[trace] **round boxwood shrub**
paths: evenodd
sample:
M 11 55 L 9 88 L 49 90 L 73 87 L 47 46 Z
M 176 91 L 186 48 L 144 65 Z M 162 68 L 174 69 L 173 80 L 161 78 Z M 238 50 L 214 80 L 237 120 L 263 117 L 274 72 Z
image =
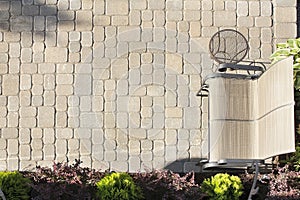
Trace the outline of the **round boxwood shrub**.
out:
M 219 173 L 212 177 L 204 180 L 201 186 L 201 190 L 205 193 L 213 200 L 238 200 L 239 198 L 243 193 L 243 186 L 241 181 L 239 177 L 238 176 L 230 175 L 226 173 Z
M 30 193 L 31 189 L 30 184 L 31 183 L 30 179 L 24 177 L 21 173 L 17 172 L 11 172 L 3 171 L 5 172 L 0 172 L 0 188 L 4 194 L 6 199 L 9 200 L 25 200 L 30 199 Z
M 98 190 L 97 191 L 97 196 L 102 200 L 136 200 L 143 199 L 143 195 L 141 190 L 140 187 L 135 184 L 132 178 L 129 174 L 125 173 L 117 173 L 112 173 L 107 175 L 98 182 L 96 184 Z

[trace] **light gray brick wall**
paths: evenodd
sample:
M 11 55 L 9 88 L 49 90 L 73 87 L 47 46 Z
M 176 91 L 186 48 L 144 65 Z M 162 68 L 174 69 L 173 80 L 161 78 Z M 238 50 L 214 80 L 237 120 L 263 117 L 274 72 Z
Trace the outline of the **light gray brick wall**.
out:
M 209 0 L 79 0 L 15 1 L 3 0 L 0 4 L 0 82 L 0 125 L 1 129 L 0 146 L 0 170 L 31 170 L 37 165 L 51 165 L 53 160 L 71 162 L 75 159 L 81 159 L 84 166 L 105 170 L 128 171 L 132 172 L 164 168 L 180 171 L 199 170 L 195 164 L 202 158 L 207 157 L 207 100 L 194 96 L 200 87 L 202 77 L 211 72 L 212 63 L 208 51 L 208 42 L 213 33 L 221 29 L 232 28 L 242 32 L 249 42 L 250 48 L 248 59 L 266 61 L 274 49 L 274 44 L 296 36 L 296 0 L 221 0 L 217 1 Z

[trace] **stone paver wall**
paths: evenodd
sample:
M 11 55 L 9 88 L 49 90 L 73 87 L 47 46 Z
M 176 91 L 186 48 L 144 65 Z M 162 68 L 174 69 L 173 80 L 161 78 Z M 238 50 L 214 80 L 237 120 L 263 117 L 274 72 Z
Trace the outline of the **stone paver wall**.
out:
M 0 78 L 1 82 L 0 111 L 1 136 L 0 141 L 0 170 L 27 170 L 39 165 L 51 165 L 53 160 L 71 162 L 80 158 L 85 166 L 106 170 L 128 171 L 149 170 L 166 167 L 178 171 L 200 170 L 195 165 L 200 159 L 207 157 L 207 151 L 204 147 L 207 139 L 207 101 L 195 96 L 200 87 L 202 77 L 209 73 L 212 62 L 208 54 L 208 42 L 213 33 L 223 28 L 233 28 L 243 33 L 250 43 L 249 59 L 267 60 L 274 47 L 274 43 L 296 36 L 296 0 L 247 0 L 95 0 L 1 0 L 0 5 Z

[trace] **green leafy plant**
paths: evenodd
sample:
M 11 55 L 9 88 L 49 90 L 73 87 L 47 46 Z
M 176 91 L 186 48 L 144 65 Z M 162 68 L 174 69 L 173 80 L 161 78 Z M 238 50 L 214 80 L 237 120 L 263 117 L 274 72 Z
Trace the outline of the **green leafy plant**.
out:
M 276 45 L 277 49 L 276 50 L 270 57 L 272 61 L 272 63 L 274 63 L 290 56 L 293 56 L 293 60 L 294 82 L 294 86 L 296 90 L 295 93 L 295 97 L 296 105 L 298 105 L 300 93 L 299 95 L 300 89 L 300 38 L 296 38 L 298 39 L 288 39 L 287 42 L 283 43 L 279 43 Z M 298 135 L 296 135 L 296 152 L 288 156 L 287 160 L 284 160 L 280 162 L 291 164 L 290 165 L 294 167 L 296 171 L 300 171 L 300 151 L 299 140 L 300 142 L 299 130 L 297 130 Z
M 5 171 L 7 172 L 0 172 L 0 187 L 5 196 L 6 199 L 13 200 L 25 200 L 30 199 L 30 193 L 31 189 L 30 184 L 31 183 L 30 179 L 24 177 L 21 173 L 17 172 L 9 172 Z
M 289 156 L 285 162 L 294 168 L 294 170 L 299 171 L 300 171 L 300 148 L 299 143 L 297 147 L 296 145 L 296 150 L 293 154 L 289 155 Z
M 103 178 L 98 182 L 96 184 L 98 190 L 97 192 L 97 196 L 102 200 L 134 200 L 143 199 L 143 195 L 141 190 L 139 186 L 136 185 L 131 177 L 131 176 L 126 173 L 113 173 L 109 174 Z
M 294 86 L 296 90 L 300 90 L 300 38 L 296 38 L 298 39 L 288 39 L 286 43 L 278 43 L 276 46 L 276 50 L 270 57 L 270 58 L 272 61 L 272 63 L 278 62 L 279 61 L 290 56 L 293 56 L 293 60 L 294 78 Z
M 201 190 L 207 194 L 212 200 L 238 200 L 239 198 L 243 193 L 243 186 L 241 180 L 238 176 L 230 175 L 226 173 L 220 173 L 210 178 L 205 179 L 201 185 Z

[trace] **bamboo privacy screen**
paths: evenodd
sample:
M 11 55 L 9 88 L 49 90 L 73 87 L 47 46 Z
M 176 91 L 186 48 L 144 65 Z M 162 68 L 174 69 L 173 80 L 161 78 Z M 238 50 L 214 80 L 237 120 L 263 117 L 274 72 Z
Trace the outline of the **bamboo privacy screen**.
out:
M 295 150 L 294 127 L 294 112 L 293 79 L 292 58 L 288 58 L 273 65 L 257 79 L 243 79 L 231 78 L 219 76 L 210 78 L 206 81 L 209 86 L 209 113 L 210 117 L 209 124 L 210 131 L 209 146 L 209 162 L 216 162 L 222 159 L 266 159 L 276 155 L 293 152 Z

